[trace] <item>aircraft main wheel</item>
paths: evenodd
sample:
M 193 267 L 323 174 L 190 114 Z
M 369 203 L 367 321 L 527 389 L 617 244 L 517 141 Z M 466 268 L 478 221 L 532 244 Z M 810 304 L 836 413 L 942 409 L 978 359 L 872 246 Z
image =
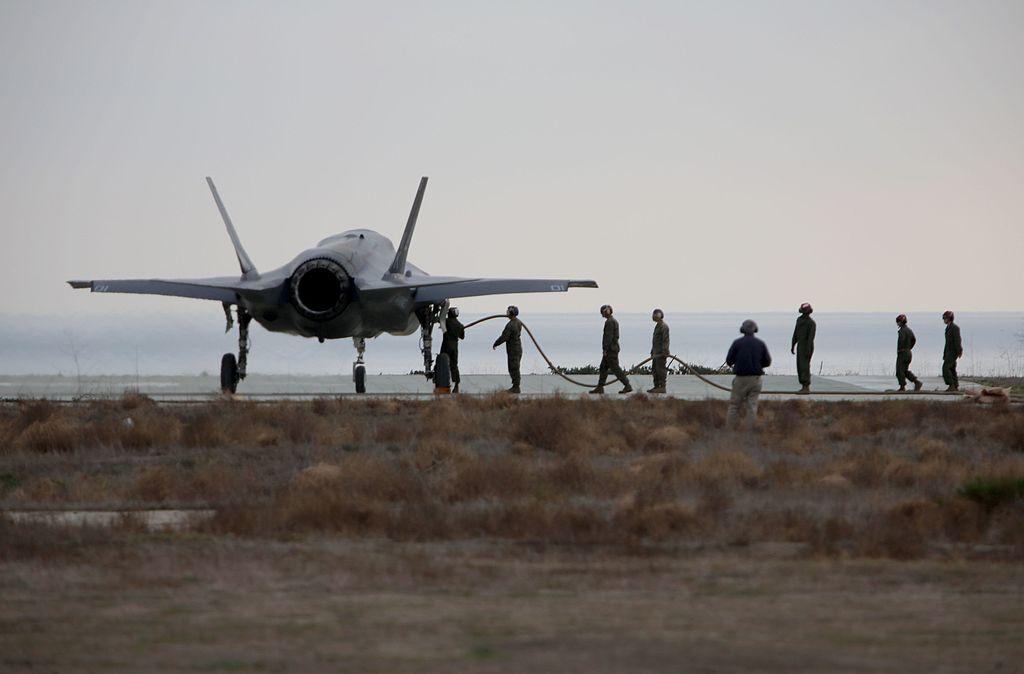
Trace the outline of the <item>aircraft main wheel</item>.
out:
M 237 389 L 237 385 L 239 380 L 236 356 L 232 353 L 225 353 L 222 358 L 221 364 L 220 381 L 222 393 L 235 393 Z
M 354 377 L 356 393 L 363 394 L 366 392 L 366 374 L 365 367 L 361 365 L 357 365 L 354 371 Z
M 434 382 L 435 388 L 444 389 L 450 388 L 451 384 L 451 373 L 449 356 L 443 353 L 438 355 L 434 367 Z

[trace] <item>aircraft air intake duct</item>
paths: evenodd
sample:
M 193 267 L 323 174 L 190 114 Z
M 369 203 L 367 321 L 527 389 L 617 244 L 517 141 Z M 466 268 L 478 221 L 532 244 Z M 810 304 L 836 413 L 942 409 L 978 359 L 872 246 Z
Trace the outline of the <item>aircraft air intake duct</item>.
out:
M 296 310 L 306 318 L 317 321 L 328 321 L 340 315 L 349 303 L 352 287 L 351 277 L 340 264 L 330 258 L 313 258 L 304 262 L 296 268 L 289 281 L 289 298 Z

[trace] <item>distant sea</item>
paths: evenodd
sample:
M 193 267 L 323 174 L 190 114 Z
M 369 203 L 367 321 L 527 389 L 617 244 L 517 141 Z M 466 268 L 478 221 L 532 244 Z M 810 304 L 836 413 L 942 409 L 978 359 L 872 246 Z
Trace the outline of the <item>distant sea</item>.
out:
M 55 316 L 0 314 L 0 375 L 176 375 L 217 374 L 222 353 L 237 349 L 237 330 L 225 335 L 221 307 L 212 303 L 210 310 L 170 315 L 131 314 Z M 888 375 L 894 371 L 896 327 L 891 313 L 822 313 L 814 313 L 818 328 L 812 368 L 816 375 Z M 775 360 L 770 371 L 779 374 L 795 374 L 795 361 L 788 351 L 796 313 L 669 313 L 672 351 L 686 361 L 712 366 L 721 364 L 743 318 L 756 320 Z M 956 317 L 962 331 L 965 354 L 959 367 L 961 374 L 1024 376 L 1024 313 L 962 313 Z M 319 343 L 315 340 L 269 333 L 254 323 L 251 332 L 250 372 L 270 374 L 350 374 L 355 352 L 350 339 Z M 595 314 L 525 314 L 521 316 L 556 363 L 567 367 L 599 363 L 603 320 Z M 384 335 L 367 343 L 367 366 L 370 373 L 403 374 L 422 368 L 417 335 L 402 337 Z M 463 373 L 493 374 L 505 372 L 504 347 L 492 352 L 491 345 L 504 324 L 496 319 L 471 329 L 459 353 Z M 940 311 L 912 313 L 908 318 L 918 340 L 911 369 L 924 376 L 940 375 L 944 328 Z M 637 363 L 648 356 L 653 325 L 648 314 L 619 313 L 623 364 Z M 546 365 L 524 333 L 523 372 L 546 373 Z M 461 318 L 466 324 L 483 315 L 464 314 Z M 440 333 L 435 330 L 435 351 L 440 345 Z

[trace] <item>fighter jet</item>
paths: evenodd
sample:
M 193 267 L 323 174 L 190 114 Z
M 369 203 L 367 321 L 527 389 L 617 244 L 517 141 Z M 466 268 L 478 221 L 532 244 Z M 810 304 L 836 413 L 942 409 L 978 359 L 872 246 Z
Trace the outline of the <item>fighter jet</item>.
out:
M 439 387 L 446 387 L 449 375 L 447 357 L 440 354 L 435 368 L 432 351 L 432 327 L 438 323 L 443 331 L 449 304 L 452 298 L 515 293 L 564 292 L 571 288 L 597 288 L 594 280 L 548 279 L 470 278 L 430 275 L 406 260 L 428 180 L 422 177 L 397 251 L 390 239 L 370 229 L 355 229 L 328 237 L 279 268 L 261 274 L 245 250 L 211 177 L 206 179 L 237 256 L 242 275 L 195 279 L 68 280 L 71 287 L 102 293 L 129 293 L 183 297 L 222 302 L 228 332 L 236 320 L 239 329 L 238 354 L 224 353 L 221 363 L 221 389 L 232 394 L 246 376 L 250 323 L 254 319 L 268 331 L 287 333 L 320 340 L 352 338 L 357 354 L 352 370 L 356 393 L 365 393 L 365 340 L 382 334 L 407 335 L 419 330 L 425 376 Z

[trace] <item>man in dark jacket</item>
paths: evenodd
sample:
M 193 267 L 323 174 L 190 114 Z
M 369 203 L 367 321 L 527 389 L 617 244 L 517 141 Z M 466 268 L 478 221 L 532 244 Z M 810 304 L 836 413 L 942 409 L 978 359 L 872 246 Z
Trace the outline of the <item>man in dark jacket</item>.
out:
M 899 314 L 896 319 L 898 330 L 896 369 L 896 375 L 899 385 L 899 391 L 906 391 L 906 380 L 911 381 L 914 385 L 914 390 L 919 391 L 924 384 L 908 369 L 912 359 L 912 350 L 916 343 L 916 337 L 907 324 L 907 318 L 906 314 Z
M 451 378 L 453 384 L 452 393 L 459 393 L 460 375 L 458 366 L 459 340 L 465 339 L 465 327 L 458 319 L 459 313 L 458 307 L 451 307 L 448 311 L 440 352 L 447 355 L 449 359 Z
M 947 310 L 941 315 L 946 326 L 945 331 L 945 342 L 943 354 L 943 363 L 942 372 L 944 381 L 947 385 L 947 391 L 958 391 L 957 360 L 963 356 L 962 340 L 959 327 L 954 322 L 954 312 Z
M 814 342 L 816 331 L 816 323 L 809 315 L 814 311 L 810 303 L 803 303 L 799 309 L 800 315 L 797 320 L 792 338 L 791 354 L 795 353 L 797 363 L 798 377 L 801 388 L 798 393 L 803 394 L 810 393 L 811 374 L 810 365 L 814 349 Z
M 520 366 L 522 355 L 522 344 L 521 340 L 522 324 L 518 318 L 519 312 L 518 307 L 511 305 L 506 309 L 509 320 L 499 338 L 494 342 L 492 350 L 504 343 L 506 346 L 508 370 L 513 384 L 507 391 L 513 394 L 519 394 L 521 381 Z
M 647 393 L 660 394 L 666 393 L 667 377 L 667 358 L 670 352 L 670 343 L 669 326 L 664 321 L 663 310 L 655 308 L 652 314 L 652 319 L 655 323 L 652 339 L 651 355 L 652 359 L 652 370 L 654 382 L 653 388 L 649 389 Z
M 627 394 L 633 390 L 629 382 L 628 377 L 619 364 L 619 325 L 616 319 L 612 316 L 613 312 L 611 305 L 603 305 L 600 310 L 601 314 L 605 319 L 602 342 L 602 357 L 599 370 L 599 381 L 596 388 L 589 392 L 593 394 L 602 394 L 610 370 L 624 386 L 618 393 Z
M 738 425 L 741 407 L 746 410 L 746 425 L 752 429 L 755 422 L 764 369 L 771 365 L 771 356 L 765 343 L 753 335 L 758 331 L 758 326 L 753 320 L 747 319 L 741 324 L 740 331 L 743 335 L 732 343 L 727 354 L 726 363 L 733 369 L 734 377 L 726 422 L 727 427 L 734 428 Z

